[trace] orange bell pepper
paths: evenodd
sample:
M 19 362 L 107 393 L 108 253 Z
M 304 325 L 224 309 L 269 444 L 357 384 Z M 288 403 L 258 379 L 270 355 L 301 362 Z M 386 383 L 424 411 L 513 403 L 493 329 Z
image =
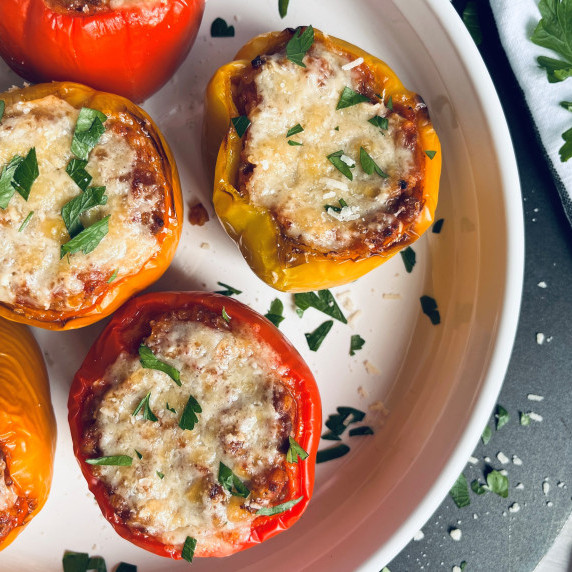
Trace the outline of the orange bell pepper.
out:
M 0 551 L 8 546 L 42 508 L 46 501 L 51 486 L 56 437 L 56 425 L 50 398 L 50 392 L 47 374 L 41 352 L 34 338 L 25 326 L 9 322 L 0 318 L 0 383 L 2 387 L 0 394 L 0 465 L 4 470 L 0 478 Z
M 216 70 L 206 90 L 203 148 L 206 163 L 214 174 L 213 200 L 216 212 L 226 231 L 237 243 L 243 255 L 253 271 L 270 286 L 282 291 L 299 292 L 332 287 L 353 281 L 381 264 L 418 238 L 432 223 L 437 202 L 441 167 L 441 150 L 439 140 L 425 108 L 416 94 L 406 89 L 396 75 L 384 62 L 351 44 L 315 30 L 315 42 L 320 42 L 335 51 L 347 54 L 352 61 L 362 57 L 373 78 L 373 90 L 384 95 L 385 101 L 391 96 L 394 105 L 414 110 L 420 149 L 437 151 L 432 159 L 423 153 L 424 179 L 422 185 L 422 208 L 413 223 L 403 228 L 400 239 L 381 252 L 365 257 L 338 256 L 305 249 L 301 256 L 289 256 L 281 230 L 275 218 L 268 210 L 251 204 L 246 193 L 241 193 L 237 188 L 243 141 L 231 123 L 231 119 L 240 115 L 237 106 L 236 84 L 256 57 L 279 52 L 293 36 L 293 29 L 265 34 L 255 37 L 239 50 L 233 61 Z

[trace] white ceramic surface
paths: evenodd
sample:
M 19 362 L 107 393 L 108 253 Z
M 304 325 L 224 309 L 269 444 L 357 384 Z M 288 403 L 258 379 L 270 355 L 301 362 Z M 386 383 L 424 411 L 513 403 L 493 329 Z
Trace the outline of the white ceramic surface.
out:
M 523 272 L 523 227 L 518 176 L 510 138 L 494 88 L 476 48 L 449 3 L 443 0 L 291 0 L 288 16 L 280 21 L 276 0 L 210 0 L 196 45 L 185 63 L 166 87 L 145 104 L 173 147 L 182 178 L 186 207 L 200 199 L 207 206 L 212 218 L 203 228 L 187 224 L 173 265 L 152 289 L 217 289 L 219 279 L 244 291 L 238 298 L 264 314 L 277 293 L 255 278 L 212 214 L 207 179 L 200 158 L 202 93 L 210 74 L 254 34 L 307 23 L 356 44 L 387 61 L 408 87 L 423 95 L 442 142 L 444 162 L 438 217 L 446 219 L 441 234 L 428 233 L 414 246 L 418 263 L 408 275 L 399 256 L 355 283 L 333 290 L 339 302 L 349 298 L 358 314 L 349 326 L 337 322 L 317 354 L 309 351 L 303 336 L 327 318 L 310 309 L 301 320 L 295 315 L 290 295 L 278 294 L 285 303 L 287 318 L 280 327 L 305 356 L 320 385 L 325 420 L 340 405 L 351 405 L 368 412 L 366 421 L 377 430 L 373 437 L 344 437 L 352 451 L 341 459 L 318 466 L 314 498 L 302 520 L 290 530 L 260 546 L 224 560 L 195 560 L 196 570 L 272 571 L 378 571 L 401 549 L 436 509 L 466 462 L 495 403 L 505 373 L 517 323 Z M 110 570 L 121 560 L 135 564 L 144 572 L 185 569 L 188 564 L 155 557 L 119 538 L 102 517 L 73 458 L 67 422 L 66 397 L 74 373 L 103 325 L 96 325 L 76 332 L 58 333 L 35 330 L 48 362 L 59 432 L 53 489 L 45 508 L 13 545 L 0 554 L 0 569 L 59 571 L 64 550 L 84 551 L 105 557 Z M 424 293 L 436 298 L 443 322 L 434 327 L 420 310 L 419 297 Z M 219 15 L 236 27 L 236 38 L 210 39 L 210 22 Z M 358 333 L 367 343 L 353 358 L 348 355 L 350 335 Z M 0 65 L 0 91 L 21 80 Z M 379 412 L 381 401 L 389 412 Z

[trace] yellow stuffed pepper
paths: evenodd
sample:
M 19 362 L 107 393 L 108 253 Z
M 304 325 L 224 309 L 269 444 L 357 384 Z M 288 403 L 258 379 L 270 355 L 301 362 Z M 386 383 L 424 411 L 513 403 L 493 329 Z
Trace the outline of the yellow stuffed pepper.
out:
M 419 96 L 405 88 L 392 70 L 381 60 L 348 43 L 308 27 L 264 34 L 249 41 L 231 62 L 218 69 L 207 87 L 204 129 L 204 155 L 214 175 L 213 203 L 226 232 L 235 240 L 252 270 L 266 283 L 281 291 L 299 292 L 331 287 L 354 281 L 416 240 L 431 225 L 437 203 L 442 151 L 425 104 Z

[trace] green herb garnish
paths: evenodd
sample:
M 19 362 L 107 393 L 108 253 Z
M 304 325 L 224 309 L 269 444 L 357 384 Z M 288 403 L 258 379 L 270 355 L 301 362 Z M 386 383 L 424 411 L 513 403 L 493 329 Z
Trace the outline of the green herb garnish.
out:
M 62 563 L 64 572 L 86 572 L 88 569 L 89 559 L 89 555 L 86 553 L 66 552 L 63 557 Z
M 424 295 L 420 299 L 422 310 L 430 319 L 433 325 L 438 325 L 440 322 L 440 314 L 438 310 L 437 304 L 434 298 Z
M 161 371 L 165 373 L 179 386 L 181 386 L 180 373 L 176 368 L 158 359 L 150 348 L 143 344 L 141 344 L 138 351 L 142 367 L 148 369 L 152 369 Z
M 249 497 L 250 491 L 238 477 L 233 472 L 230 468 L 223 463 L 219 461 L 219 467 L 218 482 L 229 492 L 234 496 L 245 498 Z
M 321 345 L 333 325 L 333 320 L 328 320 L 316 328 L 313 332 L 309 333 L 304 333 L 309 347 L 311 351 L 317 351 Z
M 101 241 L 108 233 L 108 223 L 110 215 L 107 216 L 88 227 L 83 230 L 69 241 L 61 246 L 60 253 L 60 258 L 63 258 L 67 254 L 72 254 L 82 251 L 85 255 L 91 252 L 97 247 Z
M 2 119 L 4 114 L 5 108 L 5 102 L 4 100 L 0 100 L 0 123 Z
M 251 123 L 247 116 L 238 116 L 231 119 L 232 122 L 239 137 L 242 137 L 250 124 Z
M 92 176 L 84 169 L 88 162 L 89 161 L 80 159 L 74 158 L 71 159 L 66 167 L 66 172 L 83 191 L 87 189 L 89 185 L 92 180 Z
M 2 169 L 0 173 L 0 208 L 5 209 L 8 205 L 10 200 L 15 192 L 15 188 L 13 185 L 15 171 L 23 159 L 20 155 L 15 155 Z
M 341 457 L 345 455 L 350 451 L 350 447 L 342 443 L 333 447 L 319 451 L 318 450 L 316 461 L 317 464 L 333 460 Z
M 407 273 L 411 273 L 416 263 L 416 253 L 410 246 L 405 249 L 400 251 L 401 256 Z
M 572 156 L 572 127 L 562 134 L 562 137 L 565 142 L 563 146 L 559 149 L 560 159 L 561 157 L 561 162 L 565 162 L 569 160 Z
M 384 178 L 390 177 L 377 165 L 373 159 L 367 152 L 363 147 L 360 147 L 360 161 L 362 168 L 367 175 L 372 175 L 374 171 L 380 176 Z
M 228 323 L 230 322 L 231 318 L 226 311 L 225 307 L 223 305 L 222 312 L 222 318 Z
M 387 130 L 388 128 L 388 118 L 379 116 L 375 116 L 370 119 L 367 121 L 371 124 L 383 130 Z
M 458 508 L 462 508 L 466 506 L 470 505 L 470 501 L 468 485 L 465 477 L 462 473 L 457 479 L 450 491 L 450 494 Z
M 183 546 L 181 555 L 183 559 L 191 563 L 192 563 L 197 543 L 197 539 L 187 536 Z
M 71 151 L 80 159 L 87 161 L 91 151 L 97 144 L 101 136 L 106 131 L 102 123 L 106 121 L 107 116 L 101 112 L 90 108 L 84 107 L 80 111 L 75 127 L 71 147 Z
M 201 407 L 195 398 L 191 395 L 189 398 L 181 416 L 179 423 L 179 427 L 184 430 L 192 430 L 198 421 L 197 414 L 203 412 Z
M 118 565 L 118 566 L 115 572 L 137 572 L 137 566 L 130 564 L 122 562 Z
M 363 421 L 365 417 L 365 412 L 364 412 L 352 407 L 342 406 L 337 408 L 337 413 L 329 415 L 325 425 L 331 432 L 334 436 L 338 437 L 343 434 L 349 425 Z M 337 440 L 330 437 L 326 437 L 326 433 L 322 438 L 333 440 Z
M 520 425 L 523 426 L 529 426 L 530 424 L 530 416 L 527 414 L 523 412 L 520 412 Z
M 139 460 L 141 460 L 143 456 L 138 450 L 134 449 L 135 452 Z
M 71 238 L 77 236 L 84 228 L 80 219 L 81 214 L 96 206 L 105 205 L 107 202 L 107 196 L 105 195 L 106 187 L 91 187 L 72 199 L 61 208 L 61 215 Z
M 286 458 L 288 463 L 297 463 L 299 459 L 303 461 L 309 456 L 307 452 L 289 435 L 289 447 Z
M 349 431 L 349 437 L 358 436 L 373 435 L 374 433 L 373 429 L 371 427 L 367 426 L 362 426 L 360 427 L 354 428 Z
M 321 439 L 328 440 L 337 441 L 341 441 L 341 438 L 337 435 L 334 433 L 330 431 L 329 431 L 321 435 Z
M 34 211 L 30 211 L 20 226 L 18 230 L 18 232 L 22 232 L 28 225 L 31 219 L 34 214 Z
M 277 327 L 279 327 L 279 324 L 285 319 L 283 315 L 283 311 L 284 307 L 282 301 L 276 298 L 271 303 L 269 311 L 264 316 L 270 321 Z
M 303 144 L 294 140 L 288 140 L 288 145 L 291 146 L 302 146 Z
M 176 414 L 176 410 L 172 407 L 170 407 L 168 402 L 166 402 L 166 409 L 171 412 L 175 414 Z
M 507 477 L 503 475 L 498 471 L 493 470 L 487 474 L 487 485 L 490 491 L 504 498 L 508 498 L 508 492 L 509 482 Z
M 350 341 L 350 346 L 349 355 L 351 356 L 355 355 L 355 352 L 359 350 L 364 346 L 365 342 L 365 340 L 360 336 L 356 334 L 357 335 L 352 335 Z
M 218 17 L 212 22 L 210 32 L 212 37 L 235 37 L 235 29 L 233 25 L 229 26 L 223 18 Z
M 306 67 L 302 60 L 314 42 L 314 32 L 313 27 L 309 24 L 302 33 L 302 27 L 298 27 L 286 47 L 286 54 L 288 59 L 294 63 L 302 67 Z
M 31 148 L 24 159 L 19 162 L 14 173 L 12 183 L 11 183 L 15 190 L 27 201 L 33 184 L 39 175 L 39 170 L 37 160 L 36 152 L 35 148 Z
M 325 289 L 317 292 L 298 293 L 294 295 L 294 302 L 298 309 L 304 311 L 311 307 L 316 309 L 333 318 L 340 321 L 345 324 L 347 320 L 342 312 L 330 290 Z
M 490 440 L 492 436 L 492 429 L 487 425 L 483 431 L 481 438 L 482 441 L 484 445 L 487 445 Z
M 572 112 L 572 101 L 561 101 L 560 104 L 560 106 L 569 111 Z
M 141 400 L 136 408 L 131 415 L 137 416 L 139 412 L 143 409 L 143 419 L 148 420 L 154 422 L 158 421 L 158 419 L 152 411 L 150 407 L 150 400 L 151 392 L 149 391 L 145 397 Z
M 339 150 L 327 156 L 327 158 L 334 166 L 337 169 L 345 176 L 350 180 L 353 180 L 353 176 L 350 169 L 355 167 L 355 163 L 350 167 L 346 162 L 341 159 L 342 156 L 345 156 L 342 150 Z
M 508 412 L 504 407 L 499 404 L 496 409 L 495 415 L 496 423 L 496 429 L 497 431 L 507 424 L 510 419 L 510 416 Z
M 286 135 L 287 138 L 304 131 L 304 130 L 300 124 L 298 123 L 293 127 L 289 129 Z
M 388 99 L 386 106 L 388 110 L 393 110 L 393 102 L 392 97 L 391 95 Z
M 549 83 L 555 83 L 560 82 L 572 76 L 572 64 L 552 58 L 544 56 L 538 56 L 537 61 L 540 67 L 546 70 Z
M 97 458 L 91 459 L 86 459 L 85 462 L 92 465 L 100 465 L 123 466 L 132 466 L 132 457 L 125 455 L 116 455 L 114 456 L 105 456 Z
M 353 106 L 364 102 L 368 102 L 369 98 L 361 94 L 346 86 L 341 93 L 340 98 L 335 109 L 338 110 Z
M 216 294 L 220 294 L 226 296 L 231 296 L 236 294 L 237 295 L 242 293 L 243 292 L 227 284 L 221 282 L 217 282 L 218 285 L 224 288 L 224 290 L 215 291 Z
M 439 219 L 434 223 L 432 228 L 432 232 L 438 234 L 441 232 L 443 226 L 444 220 L 442 217 L 441 219 Z
M 434 150 L 426 150 L 425 152 L 426 154 L 429 158 L 431 160 L 435 157 L 436 153 L 436 151 Z
M 285 512 L 290 509 L 301 501 L 304 497 L 303 496 L 272 507 L 264 507 L 258 510 L 255 514 L 258 516 L 271 516 Z
M 480 495 L 482 495 L 488 492 L 488 488 L 484 485 L 483 485 L 476 479 L 471 482 L 471 488 L 475 494 Z
M 109 284 L 113 282 L 117 277 L 118 273 L 118 269 L 115 269 L 110 277 L 107 282 Z
M 287 15 L 288 6 L 289 4 L 289 0 L 279 0 L 278 4 L 280 17 L 283 18 Z
M 480 26 L 477 8 L 478 4 L 477 0 L 469 0 L 462 14 L 462 19 L 465 25 L 477 46 L 481 44 L 482 40 L 482 34 Z
M 161 471 L 156 471 L 157 476 L 158 476 L 162 481 L 165 475 L 163 474 L 165 473 L 159 472 Z

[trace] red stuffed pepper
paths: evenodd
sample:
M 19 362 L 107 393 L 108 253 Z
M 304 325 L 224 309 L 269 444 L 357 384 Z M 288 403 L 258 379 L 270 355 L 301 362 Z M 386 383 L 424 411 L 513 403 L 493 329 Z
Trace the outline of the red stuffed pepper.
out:
M 153 293 L 131 300 L 117 313 L 91 349 L 72 384 L 69 400 L 69 418 L 76 457 L 102 512 L 121 536 L 145 549 L 163 556 L 191 560 L 193 556 L 226 556 L 262 542 L 292 525 L 302 515 L 312 495 L 315 460 L 321 425 L 320 397 L 313 375 L 296 350 L 270 322 L 238 301 L 217 294 L 195 293 Z
M 1 0 L 0 5 L 0 55 L 15 72 L 33 82 L 60 80 L 84 83 L 96 89 L 119 94 L 136 101 L 142 101 L 160 88 L 171 77 L 188 53 L 197 35 L 204 9 L 204 0 Z

